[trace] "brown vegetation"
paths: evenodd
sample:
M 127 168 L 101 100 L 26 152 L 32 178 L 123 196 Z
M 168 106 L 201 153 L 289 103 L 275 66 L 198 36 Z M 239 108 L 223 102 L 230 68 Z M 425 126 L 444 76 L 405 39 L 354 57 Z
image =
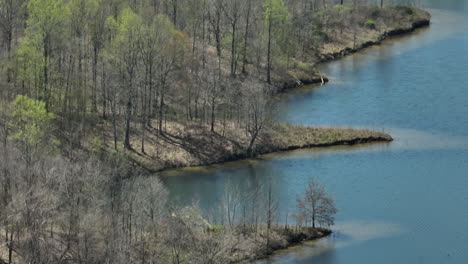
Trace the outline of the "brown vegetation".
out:
M 25 150 L 9 141 L 0 155 L 2 161 L 0 170 L 4 173 L 0 181 L 6 190 L 1 193 L 0 231 L 6 240 L 0 245 L 0 261 L 6 263 L 179 263 L 228 263 L 257 258 L 271 254 L 275 250 L 285 248 L 305 240 L 315 239 L 328 235 L 330 230 L 322 228 L 311 228 L 307 222 L 296 222 L 294 226 L 279 223 L 278 201 L 270 185 L 257 186 L 249 192 L 241 192 L 237 189 L 226 189 L 220 202 L 213 205 L 213 211 L 204 217 L 196 205 L 181 208 L 173 204 L 168 198 L 168 193 L 157 177 L 136 176 L 139 172 L 117 158 L 99 160 L 84 153 L 76 153 L 72 160 L 50 155 L 53 150 L 47 148 L 41 152 L 31 145 Z M 24 163 L 22 157 L 26 154 L 31 157 L 30 162 Z M 324 227 L 331 223 L 320 222 Z M 213 219 L 213 224 L 204 219 Z
M 327 80 L 313 68 L 325 54 L 338 52 L 351 45 L 355 49 L 382 34 L 391 35 L 422 25 L 419 19 L 429 15 L 413 7 L 370 5 L 365 0 L 342 1 L 337 6 L 334 0 L 171 0 L 149 1 L 117 0 L 0 0 L 0 229 L 2 240 L 0 244 L 0 263 L 220 263 L 258 257 L 302 239 L 320 237 L 328 232 L 297 223 L 297 227 L 279 228 L 277 205 L 270 185 L 243 197 L 227 189 L 219 211 L 204 217 L 194 207 L 180 208 L 168 200 L 167 192 L 156 178 L 146 179 L 140 165 L 155 170 L 180 166 L 203 165 L 296 148 L 392 140 L 389 136 L 378 132 L 348 129 L 302 127 L 274 124 L 271 117 L 270 98 L 281 89 Z M 216 218 L 214 226 L 203 218 Z
M 427 11 L 420 9 L 407 6 L 390 6 L 385 8 L 381 8 L 374 6 L 368 6 L 362 8 L 358 14 L 347 13 L 345 8 L 337 8 L 327 11 L 326 16 L 330 17 L 333 25 L 329 29 L 329 35 L 330 40 L 321 47 L 318 56 L 318 61 L 326 61 L 342 57 L 348 54 L 353 53 L 369 46 L 378 44 L 388 37 L 405 33 L 410 32 L 418 28 L 430 25 L 431 16 Z
M 393 140 L 389 134 L 365 129 L 313 127 L 297 126 L 282 124 L 273 124 L 262 130 L 254 144 L 251 153 L 248 149 L 251 136 L 245 129 L 237 127 L 232 123 L 228 123 L 224 126 L 217 125 L 214 132 L 210 132 L 210 127 L 195 122 L 182 124 L 175 122 L 165 122 L 165 135 L 160 135 L 156 129 L 148 129 L 144 154 L 138 149 L 125 152 L 128 158 L 139 165 L 151 171 L 159 171 L 169 168 L 199 166 L 215 164 L 235 160 L 243 159 L 269 153 L 305 148 L 345 145 L 354 145 L 373 142 L 388 142 Z M 88 147 L 99 151 L 112 152 L 112 145 L 110 139 L 111 128 L 98 127 L 104 132 L 104 137 L 94 139 Z M 138 144 L 139 138 L 136 134 L 131 141 L 134 145 Z

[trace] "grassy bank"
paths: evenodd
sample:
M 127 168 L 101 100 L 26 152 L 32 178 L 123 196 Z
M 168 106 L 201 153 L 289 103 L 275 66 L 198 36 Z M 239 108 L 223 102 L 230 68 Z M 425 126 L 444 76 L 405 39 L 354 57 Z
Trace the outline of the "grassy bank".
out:
M 167 122 L 165 134 L 160 135 L 156 129 L 150 129 L 145 136 L 145 152 L 141 152 L 141 138 L 136 135 L 132 138 L 133 149 L 125 152 L 126 158 L 142 167 L 154 172 L 170 168 L 197 166 L 202 166 L 243 159 L 251 157 L 246 150 L 250 140 L 250 135 L 242 128 L 232 123 L 225 126 L 217 125 L 214 132 L 210 131 L 209 127 L 195 123 L 184 124 L 175 122 Z M 388 142 L 393 140 L 390 135 L 376 131 L 346 128 L 336 128 L 296 126 L 281 124 L 274 124 L 261 131 L 253 147 L 253 156 L 275 152 L 306 148 L 345 145 L 353 145 L 372 142 Z M 89 148 L 106 152 L 113 152 L 111 137 L 111 127 L 100 127 L 103 136 L 91 141 Z

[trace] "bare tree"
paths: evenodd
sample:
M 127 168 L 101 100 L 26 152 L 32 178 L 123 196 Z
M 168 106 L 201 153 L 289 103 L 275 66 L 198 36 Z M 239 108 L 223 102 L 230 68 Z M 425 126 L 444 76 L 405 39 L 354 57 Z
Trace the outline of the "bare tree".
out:
M 297 208 L 299 212 L 299 218 L 310 220 L 314 229 L 317 224 L 330 226 L 334 224 L 334 216 L 337 212 L 334 200 L 330 197 L 326 191 L 324 186 L 315 178 L 310 179 L 306 190 L 302 198 L 297 198 Z
M 23 2 L 22 0 L 5 0 L 0 2 L 0 31 L 4 36 L 6 44 L 7 56 L 8 61 L 7 70 L 7 82 L 11 82 L 11 65 L 10 65 L 12 57 L 12 46 L 14 39 L 14 34 L 20 21 L 19 17 L 21 13 L 21 9 Z
M 247 102 L 248 116 L 246 122 L 246 127 L 247 131 L 250 136 L 249 144 L 247 148 L 247 155 L 252 156 L 254 153 L 254 145 L 260 134 L 265 128 L 269 121 L 268 116 L 268 109 L 267 105 L 268 101 L 268 86 L 252 86 L 249 96 L 247 96 L 248 100 Z
M 234 76 L 236 75 L 237 63 L 237 38 L 238 23 L 242 15 L 241 4 L 239 0 L 229 0 L 224 3 L 223 7 L 223 11 L 225 15 L 228 19 L 232 30 L 231 49 L 231 75 Z
M 222 39 L 222 19 L 223 13 L 222 8 L 223 8 L 222 4 L 222 0 L 209 0 L 209 4 L 210 8 L 208 14 L 208 19 L 211 26 L 211 31 L 213 32 L 216 44 L 216 49 L 219 62 L 220 62 L 221 58 L 221 53 L 222 47 L 221 43 Z

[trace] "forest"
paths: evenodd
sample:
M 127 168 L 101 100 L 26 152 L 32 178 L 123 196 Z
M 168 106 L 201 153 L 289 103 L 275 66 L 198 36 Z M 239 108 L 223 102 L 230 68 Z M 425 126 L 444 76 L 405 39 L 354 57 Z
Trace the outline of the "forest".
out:
M 254 156 L 269 144 L 285 144 L 282 138 L 294 133 L 293 128 L 277 125 L 271 103 L 272 96 L 286 89 L 314 82 L 324 82 L 327 78 L 316 70 L 315 66 L 338 47 L 356 47 L 390 29 L 405 27 L 426 16 L 426 12 L 414 7 L 419 1 L 405 1 L 404 5 L 396 5 L 386 0 L 99 0 L 0 0 L 0 233 L 0 263 L 218 263 L 256 257 L 277 247 L 271 243 L 287 244 L 285 232 L 305 235 L 309 229 L 296 229 L 311 226 L 316 233 L 315 222 L 309 221 L 310 212 L 321 213 L 319 226 L 331 226 L 336 208 L 320 184 L 311 181 L 311 189 L 319 191 L 323 206 L 316 210 L 305 210 L 307 202 L 298 202 L 295 229 L 289 226 L 278 229 L 281 224 L 275 209 L 274 195 L 266 184 L 261 190 L 251 190 L 254 198 L 238 197 L 234 190 L 227 190 L 219 210 L 207 216 L 197 210 L 197 206 L 182 208 L 168 200 L 167 192 L 157 178 L 147 183 L 147 171 L 139 165 L 146 163 L 158 164 L 155 169 L 204 164 L 224 159 L 219 157 Z M 309 129 L 314 139 L 347 137 L 351 134 L 364 132 Z M 240 198 L 252 201 L 240 211 Z

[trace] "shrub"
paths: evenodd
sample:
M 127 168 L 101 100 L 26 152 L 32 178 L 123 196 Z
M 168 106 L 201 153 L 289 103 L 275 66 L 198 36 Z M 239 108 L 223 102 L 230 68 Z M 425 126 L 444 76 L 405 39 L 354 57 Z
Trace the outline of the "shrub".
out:
M 333 11 L 339 13 L 344 13 L 349 11 L 353 9 L 349 6 L 345 5 L 341 5 L 337 4 L 338 5 L 333 6 Z
M 414 13 L 414 9 L 412 7 L 408 6 L 399 5 L 395 7 L 398 11 L 401 11 L 408 15 L 413 15 Z
M 369 28 L 371 29 L 375 29 L 376 25 L 376 21 L 372 19 L 367 19 L 369 20 L 365 21 L 364 25 Z

